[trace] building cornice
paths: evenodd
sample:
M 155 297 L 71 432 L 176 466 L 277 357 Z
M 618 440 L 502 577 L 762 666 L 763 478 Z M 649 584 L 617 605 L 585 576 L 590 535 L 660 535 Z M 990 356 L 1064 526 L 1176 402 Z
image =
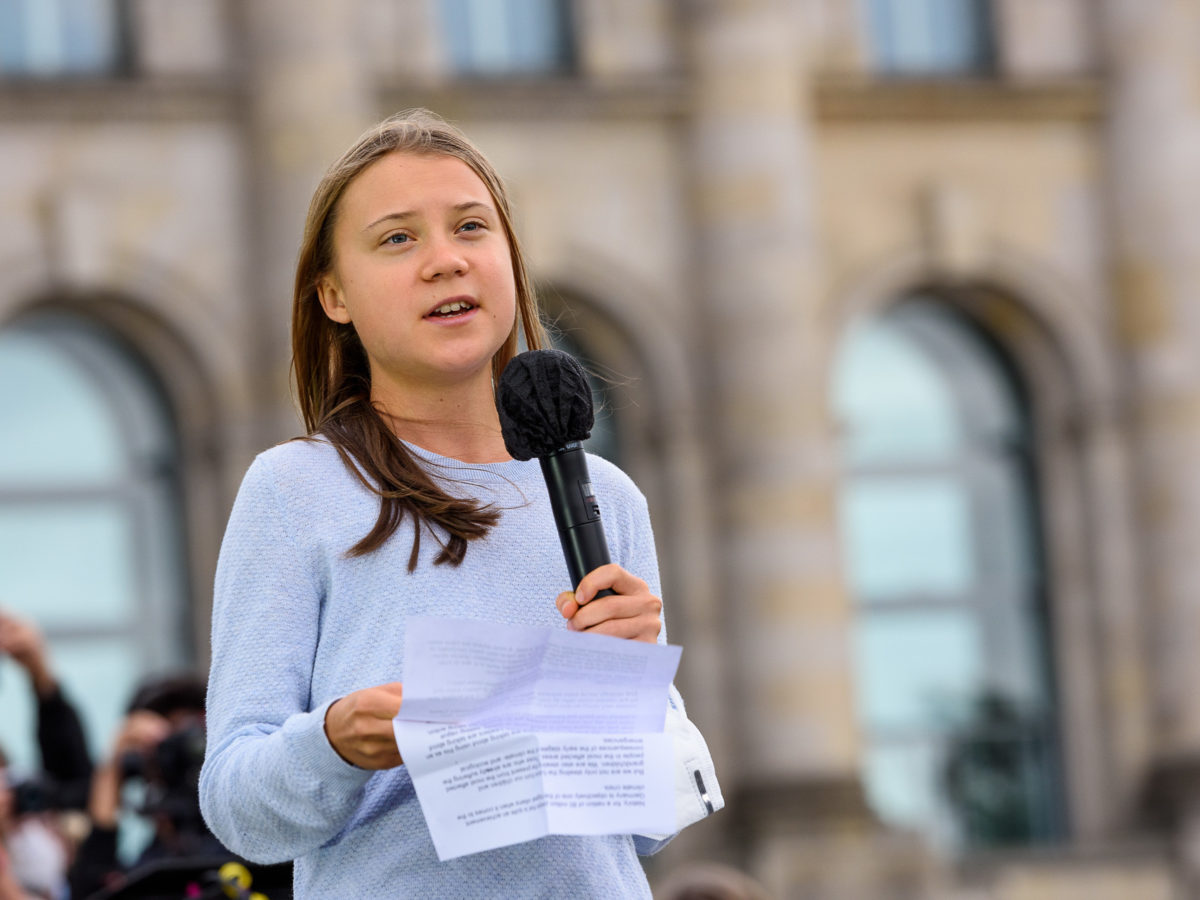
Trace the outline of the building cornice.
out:
M 241 96 L 235 82 L 227 78 L 9 80 L 0 82 L 0 124 L 68 123 L 72 124 L 105 122 L 136 123 L 219 120 L 231 118 L 237 114 Z
M 542 77 L 535 79 L 474 79 L 413 86 L 410 82 L 402 85 L 381 84 L 377 90 L 378 101 L 385 110 L 396 110 L 416 106 L 428 106 L 450 119 L 486 120 L 499 118 L 529 121 L 548 120 L 643 119 L 656 120 L 686 116 L 691 106 L 687 85 L 682 79 L 660 78 L 613 83 L 598 83 L 580 79 Z
M 972 79 L 888 80 L 823 76 L 816 81 L 814 95 L 815 117 L 822 121 L 906 121 L 1095 121 L 1103 116 L 1105 106 L 1101 82 L 1094 80 L 1075 80 L 1024 82 Z
M 813 110 L 817 121 L 1093 121 L 1102 118 L 1105 107 L 1102 86 L 1097 80 L 1014 82 L 982 80 L 887 80 L 824 75 L 814 81 Z M 462 80 L 418 85 L 381 82 L 375 91 L 383 111 L 428 105 L 449 118 L 546 120 L 637 119 L 674 119 L 686 117 L 694 104 L 685 79 L 674 77 L 604 83 L 568 78 Z M 121 121 L 138 122 L 228 119 L 237 115 L 242 95 L 236 80 L 227 77 L 79 80 L 0 80 L 0 123 Z

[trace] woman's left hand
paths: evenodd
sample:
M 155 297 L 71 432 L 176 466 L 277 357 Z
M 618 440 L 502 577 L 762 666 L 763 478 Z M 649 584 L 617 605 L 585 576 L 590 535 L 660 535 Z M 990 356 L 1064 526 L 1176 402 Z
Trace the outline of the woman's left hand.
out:
M 656 642 L 661 628 L 662 601 L 650 593 L 647 583 L 616 564 L 611 563 L 593 570 L 582 579 L 575 592 L 566 591 L 557 596 L 556 605 L 572 630 L 593 632 L 652 643 Z M 595 594 L 606 588 L 613 590 L 615 594 L 596 599 Z

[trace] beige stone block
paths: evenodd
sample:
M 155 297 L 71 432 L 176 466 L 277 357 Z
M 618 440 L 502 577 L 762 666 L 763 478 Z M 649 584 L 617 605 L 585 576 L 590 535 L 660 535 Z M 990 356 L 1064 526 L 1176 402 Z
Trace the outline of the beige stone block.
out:
M 821 823 L 823 833 L 820 837 L 784 835 L 763 840 L 757 859 L 757 872 L 776 897 L 786 900 L 876 900 L 883 898 L 941 899 L 943 895 L 935 893 L 938 876 L 936 861 L 914 835 L 883 834 L 860 820 L 846 818 Z
M 847 625 L 852 615 L 852 604 L 844 586 L 834 574 L 824 576 L 815 575 L 790 582 L 772 584 L 761 590 L 755 611 L 768 621 L 777 624 L 792 623 L 802 628 L 824 628 Z
M 963 275 L 976 268 L 986 249 L 986 235 L 977 202 L 970 188 L 946 179 L 936 179 L 920 191 L 918 213 L 922 225 L 927 253 L 939 268 L 950 274 Z
M 936 128 L 921 122 L 863 122 L 822 122 L 815 138 L 824 274 L 836 295 L 839 285 L 862 283 L 890 261 L 921 251 L 921 259 L 963 278 L 984 275 L 998 248 L 1010 248 L 1049 272 L 1068 273 L 1076 284 L 1104 284 L 1110 275 L 1097 234 L 1080 230 L 1078 197 L 1096 197 L 1102 175 L 1093 132 L 1085 124 L 1068 121 L 954 122 Z M 940 198 L 936 209 L 930 202 L 930 185 L 948 185 L 952 195 Z M 1086 292 L 1080 300 L 1098 308 L 1106 292 Z
M 175 76 L 211 75 L 227 72 L 231 58 L 230 23 L 225 13 L 226 4 L 203 0 L 132 0 L 128 5 L 139 72 Z
M 814 6 L 818 18 L 819 40 L 812 45 L 816 67 L 822 74 L 862 74 L 868 69 L 870 62 L 870 39 L 866 6 L 858 3 L 847 3 L 842 0 L 819 0 Z
M 1089 20 L 1093 12 L 1091 0 L 1002 0 L 994 5 L 1000 40 L 1001 66 L 1006 72 L 1019 78 L 1048 78 L 1086 75 L 1096 66 L 1098 54 Z
M 1113 708 L 1113 720 L 1118 722 L 1141 717 L 1146 714 L 1147 692 L 1147 681 L 1146 672 L 1140 662 L 1125 660 L 1115 666 L 1109 680 L 1108 698 Z M 1144 737 L 1141 731 L 1126 728 L 1115 730 L 1114 738 L 1125 758 L 1138 758 L 1144 750 Z
M 750 172 L 741 176 L 707 180 L 703 182 L 698 192 L 699 213 L 705 221 L 726 222 L 739 219 L 758 220 L 774 211 L 777 202 L 778 182 L 769 172 Z
M 1117 329 L 1122 339 L 1132 347 L 1141 348 L 1164 341 L 1171 331 L 1171 320 L 1163 270 L 1152 263 L 1134 260 L 1123 260 L 1115 268 L 1114 279 Z
M 769 120 L 778 117 L 790 122 L 803 100 L 797 86 L 799 79 L 791 66 L 778 66 L 774 70 L 757 65 L 750 68 L 740 63 L 732 66 L 737 72 L 737 77 L 709 78 L 704 84 L 704 111 L 710 117 L 726 117 L 731 128 L 746 120 L 761 117 Z
M 1174 491 L 1173 486 L 1168 482 L 1158 484 L 1147 484 L 1137 503 L 1140 519 L 1149 528 L 1158 531 L 1165 528 L 1171 524 L 1175 512 Z
M 825 530 L 836 525 L 836 494 L 833 486 L 828 484 L 776 484 L 767 483 L 742 487 L 732 486 L 730 508 L 731 517 L 736 521 L 767 527 L 774 525 L 797 526 Z
M 786 392 L 777 387 L 768 387 L 754 394 L 722 398 L 725 418 L 723 430 L 732 435 L 753 435 L 757 441 L 780 439 L 795 441 L 798 448 L 803 446 L 804 441 L 823 437 L 827 429 L 827 409 L 814 402 L 805 402 L 803 397 L 796 398 L 794 391 Z M 791 402 L 783 396 L 787 392 Z
M 1200 435 L 1200 390 L 1175 392 L 1146 398 L 1140 405 L 1140 418 L 1153 429 L 1156 436 L 1161 439 L 1169 435 Z M 1183 458 L 1178 460 L 1182 470 L 1178 474 L 1191 473 L 1194 469 L 1194 460 Z
M 358 0 L 359 12 L 355 30 L 358 44 L 371 70 L 386 79 L 413 79 L 434 82 L 446 74 L 447 64 L 442 25 L 436 0 L 409 0 L 401 4 L 393 0 Z
M 822 673 L 807 672 L 801 677 L 780 677 L 758 685 L 761 697 L 757 707 L 769 721 L 773 719 L 781 721 L 800 719 L 819 739 L 823 754 L 829 754 L 836 758 L 846 758 L 858 748 L 858 735 L 852 712 L 854 705 L 853 691 L 848 674 L 842 670 Z
M 669 0 L 581 0 L 574 5 L 581 69 L 597 80 L 618 80 L 668 71 L 677 63 L 675 46 L 671 38 L 672 11 Z
M 1178 896 L 1166 869 L 1133 862 L 1126 867 L 1098 863 L 1091 865 L 1014 868 L 1004 873 L 997 881 L 993 894 L 996 900 L 1134 900 L 1177 900 Z

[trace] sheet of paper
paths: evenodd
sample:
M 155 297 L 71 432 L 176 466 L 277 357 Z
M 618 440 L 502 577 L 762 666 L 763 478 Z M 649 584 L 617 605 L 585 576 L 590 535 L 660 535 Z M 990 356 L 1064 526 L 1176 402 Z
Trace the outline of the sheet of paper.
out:
M 604 636 L 499 623 L 419 617 L 406 624 L 404 698 L 399 717 L 407 721 L 470 723 L 511 730 L 595 733 L 643 733 L 663 730 L 667 691 L 677 669 L 681 651 L 678 646 L 662 646 Z
M 554 834 L 672 833 L 675 829 L 671 766 L 673 758 L 670 736 L 661 732 L 652 734 L 599 735 L 514 732 L 480 727 L 408 722 L 394 721 L 398 745 L 411 774 L 439 859 L 444 860 Z
M 675 831 L 671 737 L 663 733 L 668 687 L 679 662 L 680 649 L 552 629 L 423 618 L 410 621 L 406 635 L 405 698 L 393 729 L 441 860 L 554 834 L 669 833 Z

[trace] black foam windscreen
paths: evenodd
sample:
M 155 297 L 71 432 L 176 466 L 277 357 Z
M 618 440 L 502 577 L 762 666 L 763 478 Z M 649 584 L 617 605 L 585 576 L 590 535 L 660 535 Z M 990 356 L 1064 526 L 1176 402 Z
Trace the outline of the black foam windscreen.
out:
M 559 350 L 545 349 L 528 351 L 517 355 L 508 363 L 501 375 L 497 391 L 497 402 L 504 442 L 508 452 L 514 459 L 521 460 L 547 456 L 572 441 L 582 441 L 590 435 L 594 420 L 591 390 L 582 366 L 570 355 Z

